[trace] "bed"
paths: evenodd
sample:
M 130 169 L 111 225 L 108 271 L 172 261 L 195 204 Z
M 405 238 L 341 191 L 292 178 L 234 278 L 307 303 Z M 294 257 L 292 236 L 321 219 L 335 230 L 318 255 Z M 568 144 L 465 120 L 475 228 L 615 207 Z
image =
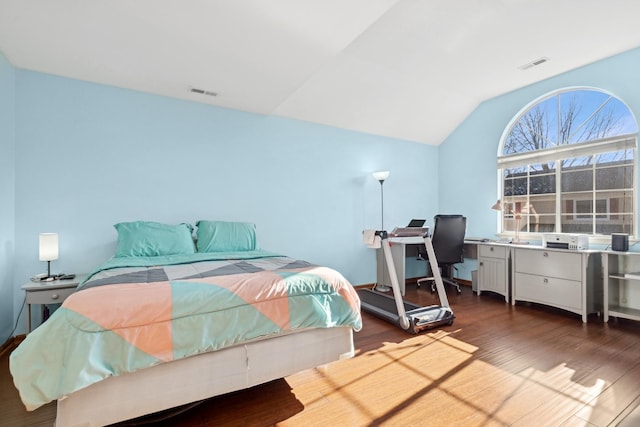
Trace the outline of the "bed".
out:
M 360 305 L 356 292 L 346 279 L 335 270 L 258 249 L 253 224 L 199 221 L 195 244 L 192 239 L 192 227 L 186 224 L 175 226 L 143 222 L 116 224 L 118 243 L 115 257 L 95 269 L 49 319 L 30 334 L 10 356 L 10 370 L 27 410 L 33 410 L 50 401 L 57 400 L 56 426 L 102 426 L 260 384 L 353 355 L 353 332 L 361 328 Z

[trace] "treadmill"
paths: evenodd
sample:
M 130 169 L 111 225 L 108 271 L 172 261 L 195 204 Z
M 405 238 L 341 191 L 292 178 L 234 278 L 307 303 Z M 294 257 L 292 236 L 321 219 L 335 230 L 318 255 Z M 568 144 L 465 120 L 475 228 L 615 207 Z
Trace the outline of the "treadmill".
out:
M 361 289 L 357 290 L 361 303 L 362 310 L 398 326 L 405 331 L 414 334 L 443 325 L 453 325 L 454 316 L 449 304 L 444 287 L 431 241 L 427 232 L 423 237 L 440 302 L 440 305 L 435 305 L 423 307 L 412 303 L 403 301 L 397 277 L 397 273 L 392 258 L 387 231 L 375 231 L 375 236 L 379 237 L 379 241 L 382 247 L 392 286 L 393 297 L 370 289 Z

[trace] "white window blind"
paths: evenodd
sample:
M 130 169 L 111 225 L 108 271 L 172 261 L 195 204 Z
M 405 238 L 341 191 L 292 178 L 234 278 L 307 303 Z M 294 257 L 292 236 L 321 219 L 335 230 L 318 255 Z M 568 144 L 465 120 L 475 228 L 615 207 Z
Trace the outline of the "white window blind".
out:
M 517 167 L 532 164 L 544 163 L 561 159 L 572 158 L 608 152 L 612 152 L 636 148 L 636 135 L 623 135 L 591 142 L 563 145 L 545 149 L 520 153 L 499 157 L 497 161 L 497 165 L 499 169 Z

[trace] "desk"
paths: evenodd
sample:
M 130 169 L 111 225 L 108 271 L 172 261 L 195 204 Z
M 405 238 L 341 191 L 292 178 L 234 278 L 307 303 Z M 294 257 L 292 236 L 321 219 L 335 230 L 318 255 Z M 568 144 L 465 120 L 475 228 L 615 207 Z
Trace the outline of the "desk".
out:
M 560 249 L 546 248 L 536 245 L 525 245 L 502 242 L 478 242 L 478 295 L 485 291 L 491 291 L 504 296 L 506 302 L 514 304 L 518 301 L 538 303 L 572 312 L 581 315 L 582 321 L 586 323 L 588 314 L 598 312 L 601 308 L 602 293 L 601 266 L 598 251 L 590 250 Z
M 413 236 L 409 237 L 389 237 L 389 241 L 393 260 L 395 266 L 402 295 L 405 296 L 406 268 L 406 258 L 409 252 L 411 256 L 417 256 L 417 249 L 413 251 L 407 250 L 413 246 L 420 246 L 424 247 L 424 239 L 420 236 Z M 377 279 L 376 283 L 391 287 L 391 283 L 384 260 L 382 249 L 377 249 Z M 466 241 L 463 250 L 464 258 L 477 259 L 477 247 L 482 241 L 476 240 Z M 428 262 L 424 262 L 425 266 L 425 272 L 422 277 L 428 277 Z
M 538 303 L 566 310 L 581 315 L 582 321 L 586 323 L 588 314 L 602 310 L 603 290 L 602 267 L 600 251 L 544 248 L 536 245 L 520 245 L 501 242 L 467 240 L 465 244 L 465 258 L 477 258 L 479 263 L 478 292 L 491 291 L 503 295 L 506 302 L 511 301 L 512 305 L 518 301 Z M 407 247 L 413 245 L 424 245 L 423 237 L 389 237 L 394 265 L 397 271 L 401 294 L 405 295 L 406 265 Z M 378 250 L 377 275 L 378 283 L 391 286 L 381 250 Z M 427 267 L 425 262 L 425 276 L 427 276 Z
M 412 245 L 425 245 L 424 238 L 420 236 L 412 236 L 410 237 L 389 237 L 389 241 L 393 260 L 396 270 L 401 293 L 404 297 L 405 293 L 406 271 L 406 262 L 407 246 Z M 384 259 L 382 249 L 377 249 L 377 283 L 386 286 L 391 287 L 391 283 Z M 427 265 L 425 261 L 425 269 Z M 425 270 L 425 277 L 427 275 Z

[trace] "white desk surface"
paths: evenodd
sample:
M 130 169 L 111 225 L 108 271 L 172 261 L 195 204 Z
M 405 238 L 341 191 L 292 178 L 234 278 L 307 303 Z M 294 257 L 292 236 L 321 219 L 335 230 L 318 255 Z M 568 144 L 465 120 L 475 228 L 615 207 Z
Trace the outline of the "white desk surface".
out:
M 423 244 L 425 239 L 421 236 L 409 236 L 405 237 L 391 236 L 388 239 L 390 243 L 401 244 Z M 502 241 L 480 240 L 465 240 L 464 243 L 469 245 L 490 244 L 494 245 L 517 246 L 523 246 L 523 245 L 515 245 L 509 242 Z M 530 245 L 524 245 L 525 247 Z
M 421 236 L 410 236 L 408 237 L 389 237 L 388 239 L 390 243 L 403 244 L 423 244 L 425 239 Z
M 403 237 L 393 236 L 389 236 L 388 240 L 390 243 L 403 244 L 420 244 L 424 243 L 424 238 L 421 236 L 411 236 Z M 496 244 L 501 245 L 516 246 L 509 242 L 503 241 L 494 241 L 486 239 L 472 239 L 470 240 L 465 240 L 464 243 L 467 244 Z M 517 246 L 522 246 L 521 244 Z M 534 244 L 530 246 L 535 246 Z

